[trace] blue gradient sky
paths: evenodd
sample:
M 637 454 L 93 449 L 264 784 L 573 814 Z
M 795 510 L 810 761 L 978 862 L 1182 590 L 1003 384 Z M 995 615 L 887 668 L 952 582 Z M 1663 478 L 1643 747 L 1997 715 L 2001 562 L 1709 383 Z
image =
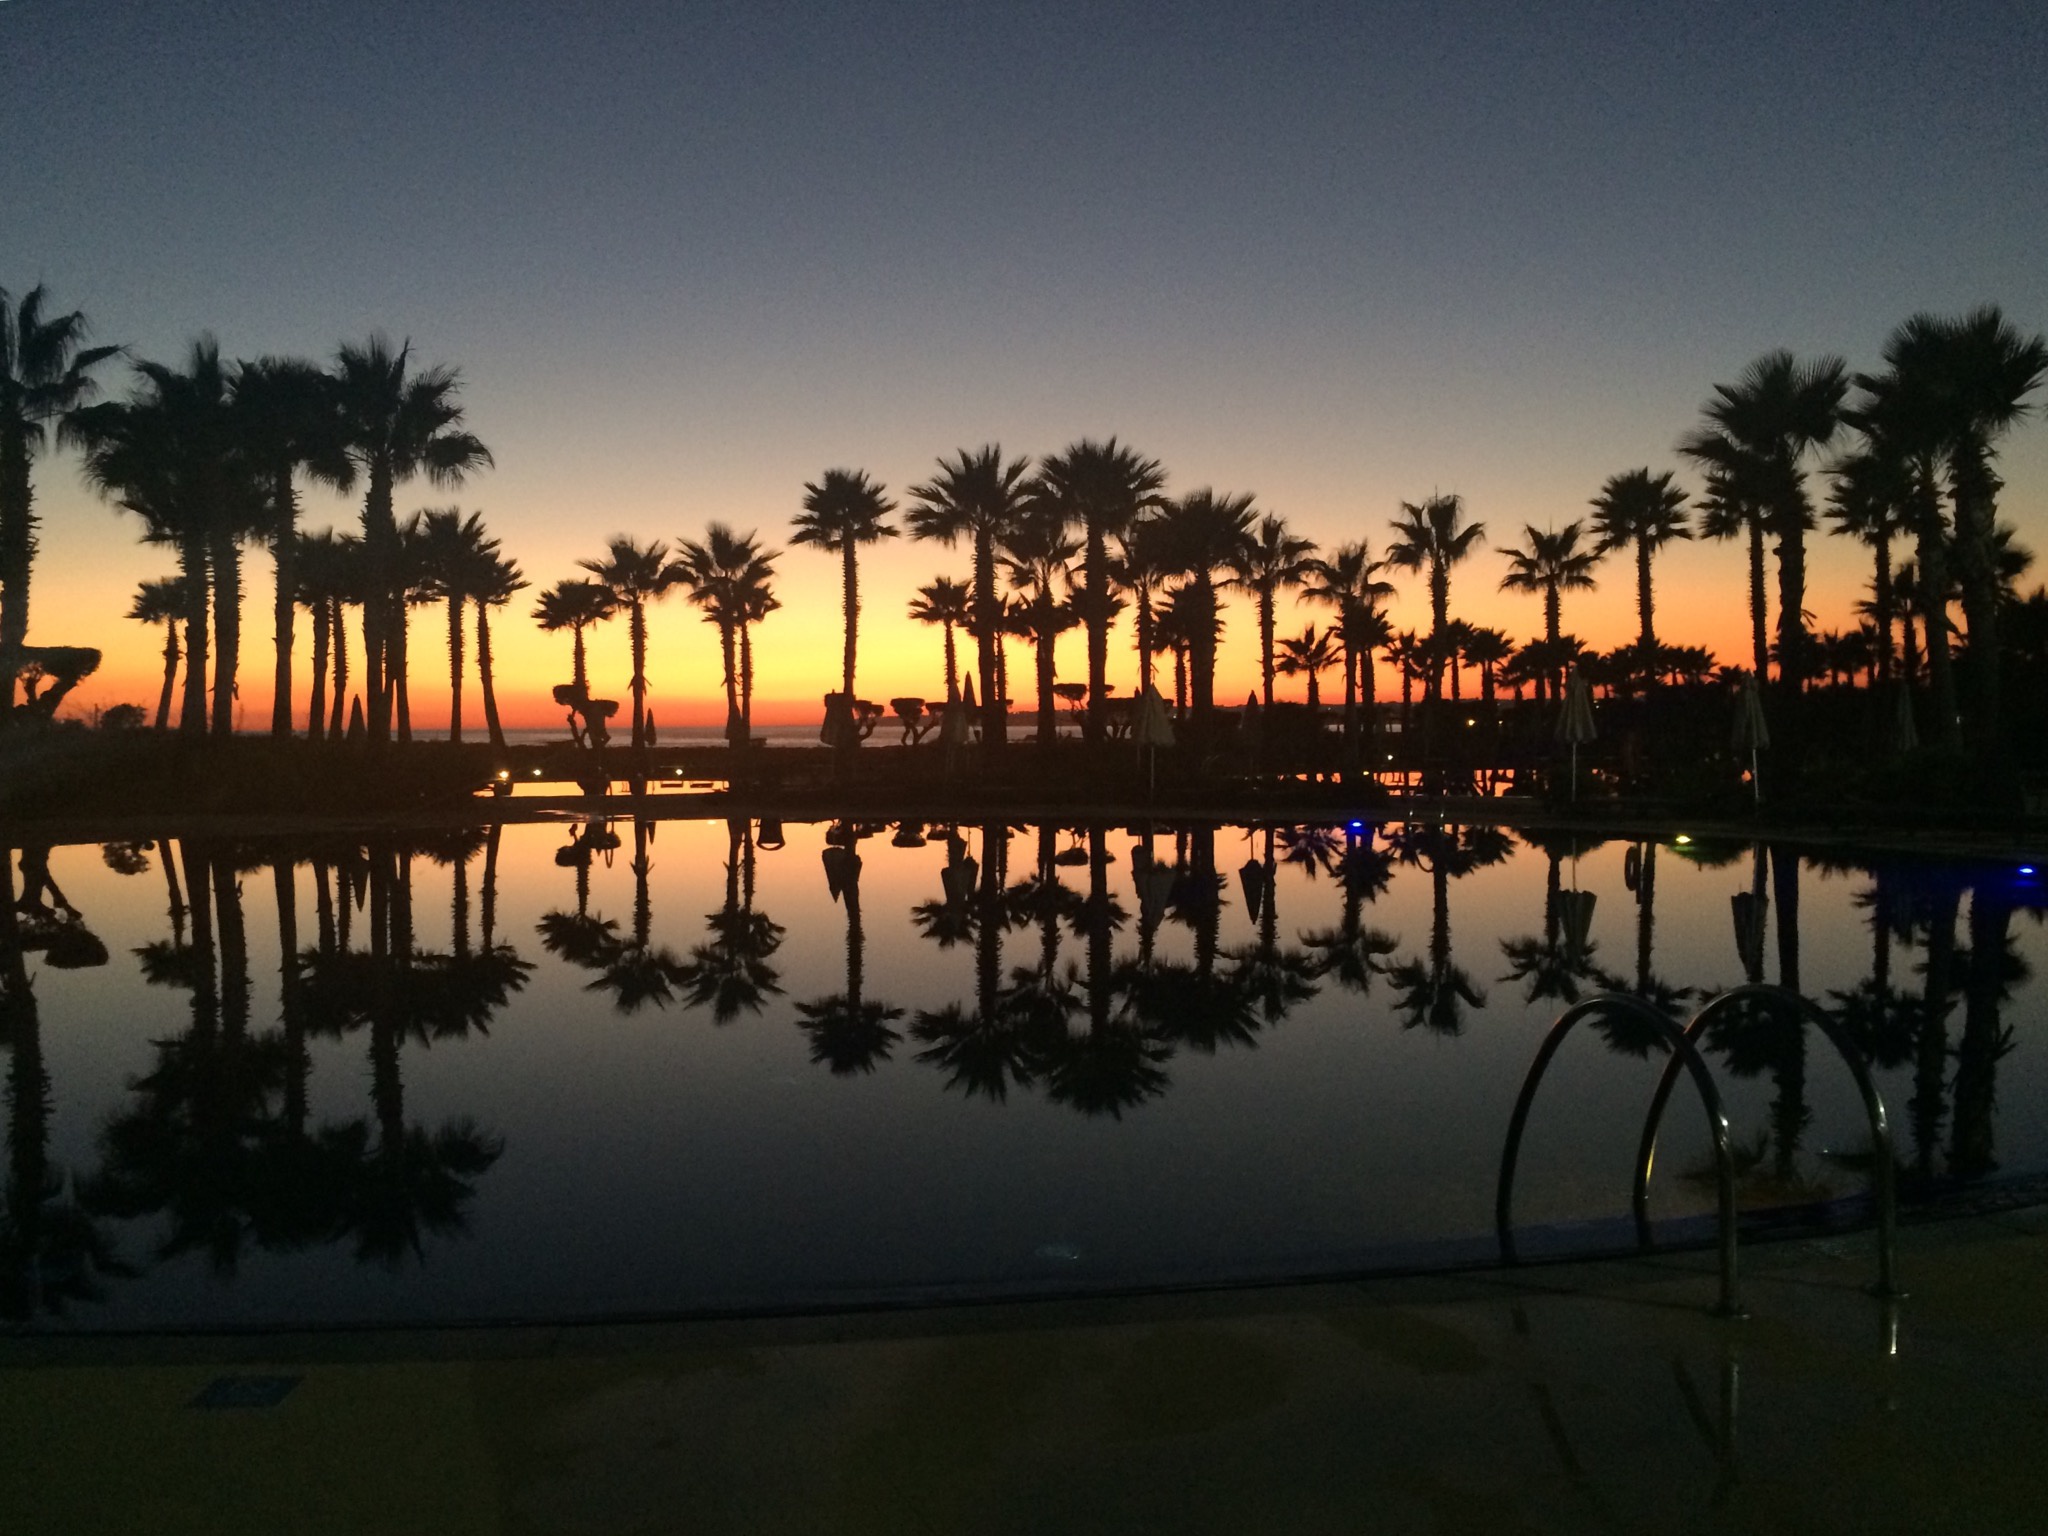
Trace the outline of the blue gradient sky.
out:
M 1612 471 L 1666 467 L 1709 390 L 1770 346 L 1837 351 L 1866 368 L 1898 319 L 1996 300 L 2029 331 L 2048 323 L 2048 10 L 2025 0 L 1934 3 L 1193 6 L 1157 4 L 600 5 L 9 0 L 0 19 L 0 286 L 46 281 L 106 339 L 163 358 L 209 327 L 231 355 L 314 354 L 379 328 L 465 370 L 472 423 L 499 461 L 462 494 L 541 584 L 618 532 L 674 538 L 720 516 L 781 542 L 804 483 L 832 464 L 862 466 L 895 488 L 928 475 L 935 455 L 993 439 L 1028 453 L 1114 432 L 1165 463 L 1175 488 L 1249 489 L 1315 539 L 1381 538 L 1398 501 L 1455 489 L 1502 546 L 1525 524 L 1569 521 Z M 45 467 L 35 639 L 109 645 L 107 672 L 86 701 L 142 697 L 154 662 L 148 636 L 109 637 L 136 581 L 167 566 L 58 459 Z M 760 651 L 762 696 L 814 701 L 837 653 L 836 569 L 795 550 Z M 931 692 L 937 642 L 899 617 L 915 584 L 966 559 L 913 545 L 868 562 L 862 692 Z M 1735 654 L 1743 647 L 1739 551 L 1709 546 L 1662 559 L 1663 633 Z M 712 638 L 679 607 L 657 620 L 654 689 L 676 718 L 717 691 Z M 2048 430 L 2031 421 L 2006 444 L 2004 513 L 2047 548 Z M 1502 561 L 1488 553 L 1459 574 L 1453 606 L 1523 636 L 1541 622 L 1536 601 L 1494 595 Z M 1628 572 L 1611 564 L 1599 594 L 1567 605 L 1566 627 L 1603 646 L 1634 632 Z M 1865 564 L 1843 546 L 1818 556 L 1809 606 L 1824 627 L 1843 627 Z M 501 659 L 516 688 L 554 680 L 561 647 L 508 624 Z M 1218 692 L 1250 687 L 1256 661 L 1234 647 Z M 243 691 L 265 717 L 268 668 L 253 652 Z M 352 507 L 314 496 L 310 523 L 350 520 Z M 268 607 L 267 560 L 251 557 L 251 601 Z M 427 659 L 416 662 L 422 713 L 435 710 Z M 400 509 L 451 499 L 421 486 Z

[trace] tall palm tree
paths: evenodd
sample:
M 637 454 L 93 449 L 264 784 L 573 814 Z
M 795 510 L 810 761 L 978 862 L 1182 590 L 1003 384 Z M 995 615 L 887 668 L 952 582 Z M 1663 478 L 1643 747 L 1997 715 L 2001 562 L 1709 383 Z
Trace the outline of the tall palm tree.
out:
M 1333 632 L 1308 625 L 1300 636 L 1283 639 L 1279 645 L 1280 656 L 1275 669 L 1283 675 L 1306 677 L 1307 706 L 1312 711 L 1320 706 L 1319 675 L 1340 663 L 1339 649 Z
M 1035 648 L 1037 690 L 1038 742 L 1047 747 L 1056 739 L 1057 723 L 1054 700 L 1055 646 L 1058 635 L 1080 622 L 1070 597 L 1072 578 L 1070 563 L 1081 547 L 1067 534 L 1065 520 L 1054 507 L 1046 506 L 1028 515 L 1005 543 L 1005 574 L 1022 602 L 1022 620 Z
M 1555 648 L 1561 635 L 1561 595 L 1566 590 L 1589 591 L 1598 586 L 1593 573 L 1605 551 L 1603 546 L 1579 544 L 1586 527 L 1576 520 L 1562 529 L 1538 530 L 1532 525 L 1524 525 L 1525 547 L 1504 550 L 1511 566 L 1500 582 L 1500 590 L 1542 595 L 1544 602 L 1544 640 Z M 1539 698 L 1548 698 L 1552 678 L 1546 673 L 1539 675 Z
M 1139 692 L 1152 685 L 1153 656 L 1160 648 L 1153 643 L 1157 615 L 1156 598 L 1161 595 L 1166 581 L 1176 574 L 1169 536 L 1165 532 L 1156 509 L 1149 509 L 1120 531 L 1114 577 L 1131 591 L 1136 646 L 1140 668 Z
M 768 589 L 780 551 L 762 551 L 756 533 L 736 534 L 727 524 L 712 522 L 703 541 L 681 541 L 673 572 L 691 602 L 700 608 L 720 635 L 724 686 L 728 703 L 727 735 L 730 745 L 742 746 L 750 739 L 750 711 L 745 693 L 750 691 L 750 655 L 744 665 L 741 656 L 748 624 L 779 605 Z
M 1284 589 L 1300 588 L 1316 570 L 1314 542 L 1289 534 L 1284 518 L 1269 513 L 1261 518 L 1231 564 L 1232 585 L 1252 595 L 1256 603 L 1260 639 L 1262 703 L 1270 709 L 1273 699 L 1276 596 Z
M 1361 688 L 1365 688 L 1370 709 L 1371 654 L 1392 632 L 1378 605 L 1396 591 L 1392 583 L 1377 579 L 1385 563 L 1371 559 L 1368 542 L 1361 540 L 1341 545 L 1326 558 L 1315 562 L 1304 583 L 1302 594 L 1308 601 L 1332 607 L 1338 615 L 1338 633 L 1344 648 L 1344 725 L 1347 767 L 1356 771 L 1360 746 L 1358 701 Z
M 1221 628 L 1217 593 L 1219 576 L 1230 572 L 1250 538 L 1255 512 L 1251 494 L 1223 494 L 1204 487 L 1166 506 L 1161 514 L 1161 533 L 1172 568 L 1188 576 L 1188 585 L 1175 597 L 1176 607 L 1185 610 L 1184 623 L 1191 638 L 1189 659 L 1191 720 L 1197 737 L 1206 739 L 1213 721 L 1216 650 Z
M 1686 494 L 1674 485 L 1670 471 L 1653 477 L 1646 466 L 1610 476 L 1592 502 L 1595 514 L 1594 527 L 1602 553 L 1633 543 L 1636 558 L 1639 619 L 1638 645 L 1647 663 L 1656 648 L 1651 560 L 1656 549 L 1669 541 L 1693 537 L 1685 511 Z
M 1908 534 L 1911 526 L 1912 468 L 1902 456 L 1885 451 L 1880 437 L 1867 437 L 1863 447 L 1840 458 L 1831 469 L 1833 480 L 1828 514 L 1835 533 L 1859 540 L 1871 548 L 1874 565 L 1870 617 L 1876 639 L 1876 677 L 1880 685 L 1890 682 L 1893 671 L 1896 604 L 1891 542 Z
M 572 685 L 579 695 L 588 695 L 588 677 L 584 630 L 616 614 L 618 604 L 610 590 L 600 582 L 585 580 L 562 580 L 539 596 L 532 615 L 543 632 L 558 633 L 565 628 L 572 632 Z
M 940 577 L 920 588 L 909 605 L 908 616 L 914 620 L 943 627 L 946 698 L 949 703 L 959 699 L 955 629 L 969 620 L 972 610 L 971 592 L 966 585 L 947 577 Z
M 830 469 L 816 482 L 805 483 L 804 511 L 795 519 L 792 542 L 838 552 L 843 562 L 844 645 L 842 691 L 851 699 L 854 695 L 859 610 L 857 548 L 897 535 L 898 530 L 887 521 L 896 504 L 885 496 L 885 486 L 870 479 L 864 470 Z
M 963 537 L 971 539 L 973 550 L 972 601 L 969 629 L 976 639 L 984 744 L 990 751 L 1000 750 L 1005 738 L 1000 674 L 1003 603 L 997 587 L 997 565 L 1001 546 L 1018 526 L 1030 497 L 1030 459 L 1005 460 L 998 445 L 989 444 L 971 454 L 963 448 L 950 461 L 942 457 L 933 480 L 911 487 L 906 522 L 913 537 L 936 540 L 950 547 Z
M 1484 523 L 1466 523 L 1463 502 L 1456 494 L 1432 496 L 1420 504 L 1402 503 L 1400 515 L 1391 523 L 1395 539 L 1385 548 L 1385 564 L 1397 569 L 1427 572 L 1432 618 L 1432 638 L 1440 638 L 1448 623 L 1448 596 L 1452 567 L 1470 556 L 1484 539 Z M 1441 694 L 1441 657 L 1429 669 L 1426 696 L 1433 699 Z
M 1114 613 L 1108 541 L 1130 526 L 1146 508 L 1161 506 L 1165 475 L 1158 461 L 1142 457 L 1113 436 L 1105 441 L 1082 439 L 1042 461 L 1037 480 L 1038 493 L 1082 532 L 1083 585 L 1075 595 L 1075 606 L 1087 628 L 1088 684 L 1087 740 L 1099 743 L 1106 734 L 1108 698 L 1106 683 L 1108 629 Z
M 1814 522 L 1801 468 L 1805 456 L 1834 439 L 1849 381 L 1844 361 L 1829 355 L 1804 364 L 1782 348 L 1755 360 L 1733 385 L 1718 385 L 1703 409 L 1704 425 L 1681 442 L 1679 451 L 1722 480 L 1721 495 L 1759 510 L 1777 539 L 1780 584 L 1778 636 L 1781 681 L 1797 692 L 1806 673 L 1808 640 L 1804 622 L 1805 534 Z
M 1935 450 L 1945 470 L 1952 517 L 1955 562 L 1967 630 L 1973 736 L 1979 748 L 1991 748 L 1999 741 L 2000 717 L 1996 492 L 2001 483 L 1993 467 L 1995 441 L 2027 413 L 2026 399 L 2048 376 L 2048 337 L 2023 335 L 1989 304 L 1953 321 L 1922 314 L 1908 318 L 1888 339 L 1883 353 L 1895 379 L 1894 413 L 1911 417 L 1909 434 Z
M 471 580 L 470 595 L 476 606 L 478 672 L 488 738 L 493 748 L 504 749 L 506 743 L 495 692 L 494 665 L 489 618 L 492 609 L 507 606 L 514 595 L 530 586 L 517 563 L 493 551 L 478 558 Z
M 232 404 L 241 444 L 268 499 L 268 525 L 263 531 L 273 554 L 275 574 L 272 736 L 281 738 L 292 735 L 292 665 L 298 582 L 296 570 L 299 506 L 295 481 L 301 472 L 340 491 L 352 488 L 354 468 L 343 450 L 332 381 L 312 363 L 297 359 L 268 357 L 238 365 L 232 383 Z
M 499 541 L 486 534 L 480 513 L 471 512 L 466 519 L 458 507 L 423 510 L 420 525 L 421 552 L 431 592 L 446 603 L 450 696 L 449 741 L 461 743 L 465 631 L 465 607 L 474 595 L 484 567 L 495 562 L 500 550 Z
M 164 624 L 164 676 L 154 727 L 160 731 L 168 728 L 169 716 L 180 652 L 176 628 L 186 608 L 185 594 L 177 577 L 143 581 L 139 585 L 127 617 L 143 624 Z
M 48 315 L 48 291 L 40 283 L 16 300 L 0 288 L 0 654 L 25 644 L 28 631 L 30 573 L 36 546 L 31 464 L 48 443 L 48 427 L 91 400 L 95 387 L 90 371 L 120 350 L 114 347 L 84 347 L 88 326 L 82 311 Z M 0 723 L 12 714 L 15 700 L 15 668 L 0 664 Z
M 363 344 L 343 344 L 336 359 L 335 386 L 345 451 L 367 487 L 362 517 L 366 577 L 363 612 L 369 733 L 374 743 L 389 741 L 394 711 L 393 675 L 403 675 L 403 596 L 399 589 L 401 554 L 393 498 L 396 486 L 420 474 L 438 487 L 460 487 L 469 475 L 494 464 L 489 448 L 463 427 L 459 372 L 445 365 L 414 371 L 409 341 L 394 351 L 383 336 L 373 336 Z
M 628 613 L 632 671 L 629 685 L 633 702 L 632 748 L 637 751 L 646 745 L 646 611 L 648 604 L 665 596 L 675 583 L 668 545 L 658 540 L 641 546 L 622 534 L 611 539 L 605 557 L 580 561 L 580 568 L 590 572 L 607 591 L 614 605 L 625 609 Z

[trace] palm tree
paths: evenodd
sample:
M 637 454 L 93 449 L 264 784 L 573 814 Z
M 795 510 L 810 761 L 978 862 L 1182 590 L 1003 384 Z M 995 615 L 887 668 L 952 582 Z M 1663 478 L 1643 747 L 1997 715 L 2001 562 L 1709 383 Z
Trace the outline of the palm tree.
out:
M 864 470 L 831 469 L 817 482 L 805 483 L 804 511 L 795 519 L 792 542 L 839 553 L 843 563 L 843 604 L 845 631 L 842 690 L 850 701 L 854 696 L 859 607 L 857 553 L 859 546 L 897 535 L 898 530 L 885 521 L 896 505 L 884 495 L 884 486 L 871 480 Z
M 990 444 L 971 454 L 961 449 L 950 462 L 941 457 L 934 480 L 912 487 L 905 520 L 914 538 L 936 540 L 950 547 L 965 535 L 973 544 L 972 602 L 969 629 L 976 639 L 984 744 L 992 751 L 999 750 L 1005 738 L 1000 649 L 1003 605 L 995 583 L 999 549 L 1017 527 L 1030 497 L 1030 461 L 1024 457 L 1005 461 L 999 446 Z
M 580 568 L 594 575 L 607 592 L 615 607 L 623 607 L 628 613 L 632 669 L 630 684 L 633 705 L 632 748 L 637 751 L 646 746 L 646 605 L 665 596 L 675 582 L 668 546 L 659 540 L 640 546 L 623 534 L 611 539 L 605 558 L 579 561 Z
M 1312 712 L 1320 706 L 1319 674 L 1340 663 L 1338 647 L 1332 632 L 1308 625 L 1299 637 L 1291 637 L 1280 642 L 1280 657 L 1275 669 L 1284 676 L 1306 676 L 1307 706 Z
M 160 731 L 167 728 L 180 652 L 176 627 L 185 610 L 186 600 L 180 581 L 175 577 L 144 581 L 139 585 L 127 617 L 143 624 L 164 624 L 164 677 L 154 727 Z
M 1434 495 L 1419 505 L 1402 502 L 1400 515 L 1392 522 L 1395 538 L 1385 551 L 1385 564 L 1394 568 L 1413 571 L 1426 569 L 1431 602 L 1432 638 L 1440 637 L 1448 623 L 1448 594 L 1452 567 L 1469 556 L 1484 539 L 1484 523 L 1466 524 L 1462 499 L 1456 495 Z M 1429 668 L 1427 698 L 1437 698 L 1441 691 L 1441 659 Z
M 530 586 L 517 563 L 493 552 L 479 559 L 471 580 L 470 595 L 476 606 L 477 656 L 481 693 L 489 741 L 494 748 L 503 749 L 506 743 L 495 694 L 494 667 L 489 620 L 490 610 L 508 605 L 514 594 Z
M 780 606 L 768 588 L 780 551 L 763 551 L 754 532 L 741 536 L 721 522 L 711 523 L 702 542 L 682 541 L 673 571 L 689 598 L 719 632 L 728 709 L 727 736 L 729 744 L 742 747 L 750 738 L 751 653 L 742 661 L 748 624 Z
M 342 492 L 353 486 L 353 467 L 342 448 L 332 380 L 311 363 L 296 359 L 269 357 L 239 364 L 232 383 L 232 404 L 241 441 L 269 501 L 267 536 L 275 564 L 273 737 L 292 735 L 292 662 L 298 583 L 296 571 L 298 502 L 295 481 L 301 470 Z
M 1693 537 L 1685 513 L 1686 494 L 1675 486 L 1670 471 L 1653 477 L 1646 466 L 1610 476 L 1592 502 L 1595 513 L 1594 524 L 1601 554 L 1633 543 L 1636 558 L 1639 620 L 1638 646 L 1646 658 L 1654 654 L 1656 645 L 1652 577 L 1652 557 L 1656 549 L 1673 540 Z
M 362 599 L 362 547 L 359 537 L 325 531 L 300 539 L 298 554 L 300 601 L 314 615 L 312 667 L 313 679 L 309 702 L 308 735 L 317 740 L 324 734 L 337 741 L 342 737 L 347 710 L 348 654 L 345 607 Z M 330 646 L 332 654 L 332 694 L 331 717 L 326 703 Z
M 1803 609 L 1805 593 L 1805 535 L 1813 520 L 1801 465 L 1806 454 L 1834 438 L 1849 380 L 1843 360 L 1829 355 L 1803 365 L 1782 348 L 1755 360 L 1734 385 L 1718 385 L 1703 410 L 1705 425 L 1682 442 L 1679 451 L 1719 478 L 1718 497 L 1761 518 L 1777 538 L 1780 582 L 1778 640 L 1781 680 L 1796 692 L 1805 674 L 1807 642 Z
M 95 388 L 90 371 L 121 349 L 82 346 L 89 329 L 81 311 L 47 315 L 48 290 L 39 284 L 16 301 L 0 288 L 0 653 L 10 653 L 27 642 L 30 573 L 36 546 L 31 463 L 48 443 L 46 424 L 60 421 L 92 398 Z M 0 663 L 0 723 L 12 714 L 15 700 L 15 667 Z
M 1232 585 L 1253 595 L 1257 604 L 1261 657 L 1262 703 L 1270 709 L 1273 698 L 1276 595 L 1283 589 L 1300 587 L 1316 570 L 1313 541 L 1289 535 L 1284 518 L 1269 513 L 1260 519 L 1248 541 L 1241 545 L 1232 564 Z
M 1152 685 L 1153 657 L 1159 648 L 1153 641 L 1157 616 L 1155 598 L 1162 590 L 1166 581 L 1176 573 L 1170 543 L 1155 509 L 1137 518 L 1119 532 L 1115 576 L 1131 591 L 1136 645 L 1140 666 L 1139 692 Z
M 1993 468 L 1993 443 L 2026 413 L 2026 398 L 2048 375 L 2048 338 L 2024 336 L 1989 304 L 1956 321 L 1921 314 L 1908 318 L 1888 340 L 1883 353 L 1893 378 L 1892 416 L 1904 415 L 1911 422 L 1904 435 L 1934 449 L 1945 469 L 1952 516 L 1955 560 L 1967 630 L 1973 733 L 1980 748 L 1991 748 L 1998 742 L 2000 716 L 1996 494 L 2000 482 Z
M 1255 514 L 1253 496 L 1223 494 L 1204 487 L 1166 506 L 1159 520 L 1170 566 L 1190 578 L 1187 587 L 1175 595 L 1176 606 L 1186 610 L 1184 622 L 1191 637 L 1189 660 L 1191 717 L 1197 738 L 1206 739 L 1212 725 L 1217 640 L 1221 629 L 1217 597 L 1217 577 L 1233 568 L 1250 539 Z
M 490 452 L 475 435 L 463 429 L 464 411 L 458 401 L 461 380 L 458 371 L 441 365 L 413 372 L 409 341 L 393 351 L 385 338 L 375 335 L 362 345 L 343 345 L 336 360 L 336 394 L 345 450 L 366 484 L 363 518 L 365 577 L 363 616 L 369 733 L 375 743 L 390 739 L 394 702 L 391 677 L 404 674 L 402 594 L 398 591 L 400 550 L 393 500 L 395 486 L 420 474 L 439 487 L 461 487 L 468 475 L 494 464 Z
M 955 638 L 955 627 L 968 622 L 972 611 L 971 594 L 967 586 L 950 578 L 940 577 L 920 588 L 909 606 L 908 616 L 915 621 L 943 626 L 946 698 L 949 703 L 959 700 Z
M 1481 670 L 1482 701 L 1489 704 L 1494 702 L 1499 670 L 1514 653 L 1513 644 L 1504 632 L 1488 627 L 1472 627 L 1464 639 L 1463 653 L 1466 660 Z
M 1881 438 L 1867 437 L 1864 447 L 1839 459 L 1831 471 L 1834 480 L 1828 512 L 1835 533 L 1857 539 L 1871 547 L 1874 563 L 1870 616 L 1876 641 L 1876 681 L 1881 685 L 1889 682 L 1893 672 L 1896 599 L 1891 552 L 1892 541 L 1909 533 L 1913 475 L 1909 464 L 1901 456 L 1885 451 Z
M 1544 603 L 1544 640 L 1556 647 L 1561 633 L 1561 593 L 1567 590 L 1591 591 L 1598 585 L 1592 574 L 1605 551 L 1603 546 L 1579 547 L 1585 524 L 1576 520 L 1560 530 L 1538 530 L 1532 525 L 1524 525 L 1525 547 L 1504 550 L 1511 567 L 1500 583 L 1500 590 L 1543 595 Z M 1550 677 L 1544 673 L 1539 679 L 1539 697 L 1548 698 Z
M 486 534 L 479 512 L 464 518 L 458 507 L 424 510 L 420 525 L 421 553 L 431 592 L 447 603 L 447 636 L 451 693 L 449 741 L 461 743 L 464 657 L 464 611 L 486 566 L 496 564 L 500 542 Z
M 1107 636 L 1113 613 L 1108 540 L 1129 528 L 1145 509 L 1161 505 L 1165 474 L 1157 461 L 1142 457 L 1113 437 L 1101 442 L 1085 438 L 1041 462 L 1036 489 L 1071 524 L 1080 528 L 1083 536 L 1083 586 L 1075 595 L 1075 606 L 1087 628 L 1088 680 L 1089 694 L 1085 737 L 1093 743 L 1105 738 L 1107 717 Z
M 573 686 L 580 697 L 588 695 L 588 679 L 584 631 L 593 624 L 602 622 L 616 614 L 618 604 L 610 590 L 600 582 L 584 580 L 563 580 L 539 596 L 532 615 L 543 632 L 558 633 L 565 628 L 572 632 L 573 653 Z
M 1072 601 L 1063 599 L 1073 583 L 1070 563 L 1080 547 L 1066 532 L 1066 523 L 1055 507 L 1047 505 L 1027 516 L 1005 543 L 1005 571 L 1008 582 L 1021 598 L 1025 631 L 1035 646 L 1037 690 L 1037 735 L 1040 746 L 1050 746 L 1056 738 L 1057 722 L 1054 702 L 1055 646 L 1058 635 L 1080 622 Z
M 1338 616 L 1338 632 L 1344 648 L 1344 725 L 1347 767 L 1355 771 L 1358 765 L 1359 743 L 1358 697 L 1363 685 L 1370 708 L 1372 653 L 1391 632 L 1378 604 L 1395 593 L 1393 585 L 1377 578 L 1385 563 L 1372 560 L 1367 542 L 1361 540 L 1339 546 L 1328 558 L 1316 561 L 1304 580 L 1303 598 L 1333 608 Z

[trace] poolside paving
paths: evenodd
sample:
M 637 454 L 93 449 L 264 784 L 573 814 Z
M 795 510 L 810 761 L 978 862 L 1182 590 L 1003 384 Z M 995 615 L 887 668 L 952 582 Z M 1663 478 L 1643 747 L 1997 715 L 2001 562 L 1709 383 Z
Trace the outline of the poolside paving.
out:
M 1907 1301 L 1892 1308 L 1863 1292 L 1875 1265 L 1867 1235 L 1746 1248 L 1747 1320 L 1714 1319 L 1708 1261 L 1695 1255 L 1255 1292 L 742 1322 L 290 1338 L 0 1339 L 0 1532 L 1465 1532 L 2036 1532 L 2048 1523 L 2048 1208 L 1913 1225 L 1902 1236 Z

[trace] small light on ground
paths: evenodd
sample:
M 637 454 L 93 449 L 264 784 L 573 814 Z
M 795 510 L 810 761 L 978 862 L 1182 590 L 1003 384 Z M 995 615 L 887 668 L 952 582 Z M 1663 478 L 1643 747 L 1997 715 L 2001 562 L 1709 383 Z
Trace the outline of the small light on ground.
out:
M 1674 839 L 1676 846 L 1682 847 L 1689 846 L 1692 841 L 1689 835 L 1683 834 L 1678 834 Z

